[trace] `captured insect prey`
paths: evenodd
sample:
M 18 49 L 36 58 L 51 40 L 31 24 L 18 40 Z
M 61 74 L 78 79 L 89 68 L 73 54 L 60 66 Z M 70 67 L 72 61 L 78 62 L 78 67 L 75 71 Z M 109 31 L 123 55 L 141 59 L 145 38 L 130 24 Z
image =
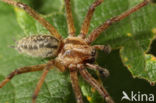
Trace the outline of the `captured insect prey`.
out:
M 102 23 L 90 32 L 89 33 L 89 29 L 94 12 L 98 6 L 99 6 L 106 0 L 96 0 L 91 4 L 83 21 L 81 26 L 79 35 L 77 36 L 76 32 L 77 28 L 75 28 L 74 17 L 72 13 L 71 0 L 64 0 L 64 6 L 68 31 L 68 36 L 65 38 L 61 35 L 59 31 L 42 16 L 29 6 L 21 2 L 17 2 L 16 0 L 0 0 L 3 2 L 10 5 L 23 10 L 37 21 L 44 27 L 48 30 L 49 34 L 40 34 L 28 36 L 23 37 L 15 42 L 15 45 L 11 46 L 20 54 L 25 54 L 29 56 L 34 57 L 45 59 L 48 58 L 48 62 L 44 64 L 40 64 L 31 66 L 27 66 L 18 68 L 12 72 L 2 81 L 0 81 L 0 90 L 17 75 L 26 73 L 31 72 L 42 71 L 41 77 L 38 82 L 32 95 L 32 103 L 37 103 L 37 98 L 48 73 L 51 69 L 58 68 L 60 72 L 69 71 L 70 78 L 73 91 L 75 95 L 75 99 L 76 103 L 84 103 L 83 97 L 78 79 L 78 74 L 93 88 L 94 88 L 106 103 L 116 103 L 114 97 L 110 94 L 99 80 L 95 79 L 89 71 L 88 73 L 88 68 L 94 71 L 98 71 L 101 76 L 105 78 L 112 74 L 106 68 L 101 66 L 96 63 L 96 58 L 99 53 L 96 52 L 101 51 L 106 54 L 108 54 L 112 51 L 112 47 L 108 44 L 103 45 L 97 44 L 94 45 L 93 43 L 100 35 L 103 32 L 112 25 L 117 25 L 114 23 L 119 22 L 135 12 L 136 12 L 149 4 L 155 0 L 143 0 L 133 7 L 120 14 L 109 19 Z M 7 49 L 12 49 L 11 47 Z

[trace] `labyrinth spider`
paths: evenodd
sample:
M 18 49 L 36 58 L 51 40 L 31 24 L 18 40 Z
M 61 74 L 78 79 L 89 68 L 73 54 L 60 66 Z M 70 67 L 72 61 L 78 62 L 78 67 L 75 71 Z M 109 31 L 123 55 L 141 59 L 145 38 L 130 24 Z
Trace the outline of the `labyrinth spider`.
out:
M 108 70 L 97 65 L 93 64 L 95 60 L 96 54 L 96 50 L 102 50 L 106 52 L 110 52 L 110 48 L 109 46 L 99 45 L 95 45 L 91 46 L 90 44 L 105 30 L 112 24 L 121 20 L 128 16 L 134 12 L 145 6 L 150 2 L 153 0 L 145 0 L 139 4 L 123 13 L 119 15 L 108 20 L 104 23 L 92 31 L 88 37 L 85 36 L 88 34 L 89 25 L 95 9 L 98 6 L 104 1 L 102 0 L 95 0 L 95 1 L 90 7 L 83 23 L 81 29 L 79 36 L 75 37 L 75 29 L 72 16 L 70 4 L 70 0 L 63 0 L 65 1 L 65 5 L 66 11 L 69 36 L 65 39 L 64 40 L 54 27 L 43 18 L 31 8 L 27 5 L 22 3 L 11 0 L 2 0 L 2 1 L 14 6 L 16 6 L 23 9 L 30 15 L 44 26 L 52 35 L 53 36 L 47 35 L 41 35 L 26 37 L 18 41 L 16 46 L 15 47 L 19 52 L 28 54 L 28 55 L 45 58 L 50 57 L 55 57 L 55 59 L 50 60 L 48 63 L 44 64 L 39 64 L 39 65 L 23 67 L 16 70 L 9 74 L 9 76 L 0 83 L 0 88 L 1 88 L 7 83 L 16 75 L 29 72 L 42 71 L 43 71 L 42 75 L 38 83 L 37 84 L 35 91 L 32 98 L 32 103 L 36 103 L 36 100 L 39 92 L 47 74 L 52 67 L 56 67 L 62 71 L 62 72 L 68 68 L 70 72 L 70 75 L 73 89 L 76 97 L 77 103 L 83 103 L 82 97 L 79 85 L 78 84 L 78 78 L 77 73 L 80 72 L 81 76 L 94 88 L 98 91 L 100 95 L 104 98 L 107 103 L 114 103 L 113 99 L 111 97 L 108 93 L 106 89 L 95 79 L 88 72 L 85 68 L 87 67 L 91 69 L 97 70 L 105 76 L 108 76 L 109 74 Z

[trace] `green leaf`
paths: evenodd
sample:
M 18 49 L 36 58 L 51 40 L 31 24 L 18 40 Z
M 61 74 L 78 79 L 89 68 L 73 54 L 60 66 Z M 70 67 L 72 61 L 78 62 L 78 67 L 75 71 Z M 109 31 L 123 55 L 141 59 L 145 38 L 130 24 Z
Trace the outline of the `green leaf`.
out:
M 83 78 L 80 78 L 80 82 L 79 83 L 81 87 L 81 90 L 83 94 L 86 98 L 89 103 L 104 103 L 104 98 L 103 100 L 102 96 L 100 96 L 100 94 L 92 87 L 90 86 L 92 85 L 90 85 L 83 80 Z M 95 74 L 94 72 L 93 75 Z
M 142 70 L 143 74 L 147 75 L 144 77 L 144 78 L 150 82 L 152 83 L 150 84 L 155 84 L 156 80 L 156 74 L 155 76 L 156 72 L 156 57 L 150 54 L 146 55 L 145 54 L 146 62 L 146 68 L 143 72 Z
M 44 60 L 39 58 L 35 58 L 29 57 L 25 55 L 17 53 L 18 52 L 13 49 L 8 46 L 14 45 L 14 39 L 18 40 L 19 39 L 25 36 L 33 35 L 37 35 L 48 34 L 50 33 L 36 21 L 22 10 L 17 8 L 13 8 L 9 6 L 6 5 L 8 4 L 1 3 L 0 6 L 0 13 L 0 23 L 4 24 L 5 25 L 1 26 L 1 30 L 0 35 L 4 38 L 0 38 L 1 43 L 0 44 L 1 49 L 0 52 L 0 81 L 1 81 L 11 72 L 16 69 L 24 66 L 35 65 L 47 62 L 47 60 Z M 58 103 L 69 103 L 72 101 L 70 100 L 75 100 L 71 93 L 72 93 L 71 85 L 68 73 L 61 73 L 59 70 L 55 69 L 51 70 L 47 76 L 40 93 L 37 100 L 37 103 L 49 103 L 53 102 Z M 36 86 L 37 82 L 38 81 L 40 77 L 42 72 L 37 72 L 33 73 L 29 73 L 17 76 L 2 89 L 0 89 L 0 103 L 30 103 L 32 100 L 32 95 Z M 50 22 L 55 22 L 54 25 L 55 26 L 59 28 L 58 30 L 64 35 L 66 35 L 67 28 L 66 27 L 64 14 L 59 15 L 59 12 L 58 14 L 54 14 L 51 16 L 46 15 L 47 20 Z M 59 20 L 63 20 L 64 22 L 59 21 Z M 14 12 L 13 10 L 15 10 L 15 14 Z M 52 16 L 56 18 L 52 18 L 52 17 Z
M 108 29 L 101 34 L 93 44 L 110 44 L 114 50 L 115 49 L 120 48 L 120 55 L 124 65 L 126 66 L 133 76 L 145 79 L 152 83 L 156 81 L 155 72 L 155 62 L 152 55 L 146 55 L 146 54 L 155 35 L 152 31 L 156 26 L 156 15 L 155 11 L 156 9 L 156 5 L 150 4 L 137 12 L 128 17 L 120 22 L 113 25 Z M 0 49 L 0 82 L 11 72 L 17 68 L 30 65 L 35 65 L 47 62 L 48 61 L 39 58 L 35 58 L 29 57 L 25 55 L 17 53 L 13 48 L 9 48 L 10 45 L 14 45 L 13 39 L 17 40 L 23 37 L 31 35 L 50 34 L 44 27 L 22 10 L 18 8 L 11 7 L 4 3 L 0 3 L 0 23 L 4 25 L 0 25 Z M 37 103 L 71 103 L 75 102 L 75 100 L 71 86 L 69 77 L 69 73 L 61 73 L 56 69 L 52 69 L 49 73 L 37 99 Z M 0 91 L 0 103 L 6 103 L 4 102 L 13 103 L 30 103 L 33 92 L 42 72 L 37 72 L 33 73 L 29 73 L 17 76 L 3 88 Z M 63 37 L 67 37 L 67 27 L 65 15 L 64 10 L 64 5 L 63 0 L 41 0 L 37 1 L 33 0 L 20 0 L 31 6 L 39 12 L 43 14 L 41 15 L 48 20 L 59 32 Z M 110 18 L 114 16 L 118 15 L 139 3 L 144 0 L 105 0 L 96 10 L 91 22 L 91 26 L 89 30 L 89 33 L 98 26 Z M 72 0 L 72 9 L 74 16 L 75 25 L 78 32 L 89 7 L 93 2 L 95 0 Z M 83 94 L 86 97 L 90 97 L 92 100 L 88 99 L 90 103 L 95 103 L 104 102 L 103 100 L 97 92 L 93 92 L 90 86 L 80 79 L 80 83 Z
M 151 43 L 154 38 L 156 33 L 151 32 L 154 31 L 156 27 L 156 15 L 155 11 L 156 9 L 156 5 L 154 4 L 149 4 L 149 5 L 145 7 L 134 13 L 120 22 L 116 23 L 110 27 L 99 36 L 93 44 L 107 44 L 111 45 L 113 49 L 120 48 L 121 48 L 120 54 L 124 65 L 125 65 L 132 74 L 135 77 L 144 78 L 147 76 L 141 71 L 145 71 L 145 69 L 149 69 L 146 65 L 145 55 L 148 51 Z M 137 4 L 141 3 L 144 0 L 122 0 L 118 1 L 108 0 L 104 0 L 104 3 L 99 6 L 96 10 L 92 20 L 91 25 L 90 32 L 97 27 L 102 24 L 107 20 L 113 17 L 118 15 L 132 7 L 133 7 Z M 88 7 L 95 0 L 79 2 L 79 0 L 76 1 L 78 2 L 75 2 L 75 11 L 80 15 L 77 15 L 81 25 L 82 23 L 85 15 L 86 15 Z M 152 83 L 151 79 L 146 79 Z M 82 9 L 77 9 L 81 6 Z M 153 76 L 156 75 L 156 74 L 153 74 Z
M 120 53 L 122 57 L 123 62 L 133 74 L 133 76 L 141 76 L 141 72 L 139 71 L 144 70 L 145 61 L 144 56 L 143 49 L 137 45 L 140 45 L 134 40 L 129 39 L 127 43 L 125 43 L 125 44 L 120 51 Z

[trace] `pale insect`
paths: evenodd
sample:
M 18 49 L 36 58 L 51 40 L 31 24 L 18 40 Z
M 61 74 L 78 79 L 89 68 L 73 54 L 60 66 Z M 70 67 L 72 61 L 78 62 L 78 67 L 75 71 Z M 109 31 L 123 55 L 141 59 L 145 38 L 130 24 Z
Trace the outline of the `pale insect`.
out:
M 37 84 L 35 91 L 32 98 L 32 103 L 36 103 L 36 100 L 39 92 L 47 74 L 51 68 L 56 67 L 62 71 L 69 69 L 72 86 L 74 91 L 77 103 L 83 103 L 83 101 L 81 91 L 78 82 L 78 77 L 77 75 L 79 71 L 81 73 L 80 74 L 91 86 L 97 90 L 100 95 L 104 98 L 107 103 L 115 103 L 103 85 L 100 84 L 97 80 L 93 78 L 86 68 L 97 70 L 101 73 L 106 77 L 109 75 L 109 71 L 106 69 L 94 64 L 96 55 L 96 50 L 102 50 L 106 52 L 110 52 L 110 50 L 111 50 L 109 46 L 99 45 L 95 45 L 91 46 L 90 44 L 105 30 L 112 24 L 121 20 L 145 6 L 151 2 L 156 2 L 153 0 L 144 0 L 140 3 L 132 8 L 123 13 L 108 20 L 104 23 L 92 31 L 88 37 L 86 37 L 90 24 L 90 22 L 96 7 L 100 5 L 103 1 L 104 0 L 95 0 L 91 6 L 90 7 L 83 23 L 81 29 L 79 36 L 75 37 L 75 29 L 71 11 L 70 0 L 64 0 L 65 4 L 67 21 L 68 27 L 68 32 L 69 36 L 65 39 L 64 40 L 61 36 L 53 26 L 27 5 L 20 2 L 17 2 L 13 0 L 2 0 L 2 1 L 14 6 L 16 6 L 23 9 L 30 15 L 44 26 L 53 36 L 47 35 L 38 35 L 27 37 L 24 38 L 18 41 L 15 47 L 20 53 L 24 53 L 29 55 L 32 56 L 44 58 L 50 57 L 54 57 L 55 55 L 55 59 L 49 60 L 49 62 L 45 64 L 41 64 L 32 66 L 28 66 L 17 69 L 8 75 L 0 84 L 0 88 L 1 88 L 7 83 L 16 75 L 29 72 L 39 71 L 43 71 L 42 75 L 38 83 Z

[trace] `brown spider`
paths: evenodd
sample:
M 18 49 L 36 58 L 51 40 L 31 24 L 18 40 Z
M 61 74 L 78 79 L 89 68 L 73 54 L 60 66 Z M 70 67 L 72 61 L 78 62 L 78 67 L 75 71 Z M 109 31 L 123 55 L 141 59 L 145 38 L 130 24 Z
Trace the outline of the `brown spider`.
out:
M 95 79 L 88 72 L 85 68 L 88 67 L 88 68 L 100 71 L 103 75 L 108 76 L 109 72 L 105 69 L 97 65 L 93 64 L 95 60 L 96 52 L 96 50 L 104 50 L 105 52 L 109 52 L 111 47 L 102 45 L 97 45 L 91 46 L 90 44 L 105 30 L 112 24 L 121 20 L 143 7 L 153 1 L 151 0 L 145 0 L 139 4 L 123 13 L 119 15 L 108 20 L 104 23 L 91 32 L 89 36 L 86 39 L 86 34 L 88 33 L 89 25 L 95 9 L 98 6 L 104 1 L 102 0 L 95 0 L 95 1 L 90 7 L 81 28 L 80 35 L 76 37 L 75 34 L 75 29 L 72 16 L 70 4 L 70 0 L 64 0 L 65 4 L 67 20 L 69 36 L 65 39 L 64 40 L 54 27 L 43 18 L 31 8 L 27 5 L 22 3 L 11 0 L 2 0 L 2 1 L 14 6 L 16 6 L 23 9 L 30 15 L 43 25 L 53 36 L 47 35 L 40 35 L 27 37 L 22 39 L 18 41 L 16 46 L 15 47 L 19 52 L 28 54 L 28 55 L 45 58 L 50 57 L 54 57 L 55 55 L 55 59 L 51 60 L 46 64 L 41 64 L 33 66 L 22 67 L 22 68 L 17 69 L 11 73 L 10 73 L 8 77 L 0 83 L 0 88 L 1 88 L 7 83 L 16 75 L 29 72 L 39 71 L 43 71 L 42 75 L 38 83 L 37 84 L 35 91 L 32 98 L 32 103 L 36 103 L 36 99 L 43 83 L 47 74 L 51 68 L 56 67 L 62 71 L 66 70 L 68 68 L 70 72 L 71 82 L 72 80 L 72 86 L 75 93 L 77 103 L 83 103 L 82 97 L 79 85 L 78 84 L 78 78 L 77 74 L 79 70 L 82 77 L 94 88 L 98 91 L 100 95 L 104 98 L 107 103 L 114 103 L 113 99 L 110 96 L 104 87 Z

